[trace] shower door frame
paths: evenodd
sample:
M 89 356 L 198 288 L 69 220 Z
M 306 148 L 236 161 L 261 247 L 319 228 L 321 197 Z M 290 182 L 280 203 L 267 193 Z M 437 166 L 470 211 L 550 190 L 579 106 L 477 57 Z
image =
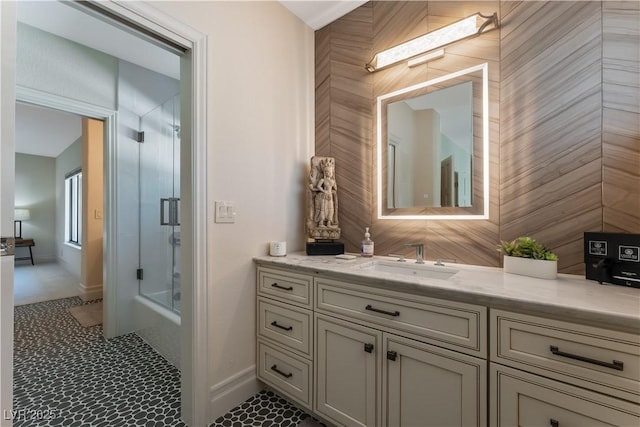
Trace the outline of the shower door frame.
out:
M 180 283 L 180 248 L 180 243 L 176 243 L 176 233 L 181 234 L 179 209 L 181 184 L 180 155 L 181 146 L 179 132 L 175 125 L 180 119 L 180 95 L 175 94 L 141 116 L 139 129 L 144 135 L 144 143 L 140 145 L 138 163 L 138 184 L 139 242 L 138 265 L 144 272 L 144 280 L 139 280 L 139 295 L 145 297 L 179 315 L 181 310 L 176 310 L 176 283 Z M 173 122 L 169 125 L 172 130 L 168 132 L 165 114 L 167 103 L 171 103 L 171 115 Z M 157 297 L 157 293 L 161 292 L 165 289 L 164 285 L 170 285 L 166 300 Z M 159 218 L 155 217 L 159 206 L 160 213 Z M 160 114 L 154 121 L 154 114 Z M 171 172 L 167 171 L 171 162 Z M 166 210 L 165 201 L 168 206 Z

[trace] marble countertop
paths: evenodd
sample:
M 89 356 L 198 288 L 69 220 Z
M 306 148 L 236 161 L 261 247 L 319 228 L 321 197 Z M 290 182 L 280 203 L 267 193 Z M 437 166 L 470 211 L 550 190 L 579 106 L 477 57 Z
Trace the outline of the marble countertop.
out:
M 445 263 L 445 267 L 435 267 L 433 261 L 425 261 L 425 268 L 457 270 L 455 274 L 446 280 L 415 276 L 375 270 L 370 267 L 375 263 L 392 264 L 410 268 L 416 261 L 409 259 L 404 263 L 400 263 L 394 258 L 378 256 L 371 258 L 357 257 L 351 260 L 337 259 L 333 256 L 309 256 L 301 252 L 281 257 L 262 256 L 253 258 L 255 262 L 266 266 L 286 268 L 295 271 L 314 274 L 368 286 L 483 305 L 493 308 L 507 309 L 554 317 L 559 319 L 635 333 L 640 333 L 640 289 L 598 283 L 576 275 L 559 274 L 557 280 L 546 280 L 506 273 L 500 268 Z

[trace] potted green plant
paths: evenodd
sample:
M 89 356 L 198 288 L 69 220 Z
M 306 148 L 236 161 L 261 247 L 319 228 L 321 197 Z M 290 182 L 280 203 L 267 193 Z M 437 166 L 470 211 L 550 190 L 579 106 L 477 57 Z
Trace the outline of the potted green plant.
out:
M 504 272 L 516 274 L 546 279 L 555 279 L 557 276 L 557 263 L 558 257 L 544 245 L 529 237 L 520 237 L 512 241 L 502 241 L 497 250 L 504 254 L 503 263 Z

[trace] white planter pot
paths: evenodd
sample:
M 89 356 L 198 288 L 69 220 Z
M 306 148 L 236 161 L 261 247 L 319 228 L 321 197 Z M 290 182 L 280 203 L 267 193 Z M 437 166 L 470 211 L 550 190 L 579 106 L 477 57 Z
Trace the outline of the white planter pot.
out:
M 527 258 L 507 256 L 504 256 L 503 263 L 504 272 L 509 273 L 544 279 L 557 279 L 557 261 L 537 260 Z

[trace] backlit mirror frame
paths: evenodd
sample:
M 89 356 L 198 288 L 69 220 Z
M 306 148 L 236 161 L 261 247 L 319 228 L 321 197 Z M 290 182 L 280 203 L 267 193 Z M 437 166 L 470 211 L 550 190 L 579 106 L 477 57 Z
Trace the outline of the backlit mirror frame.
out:
M 377 187 L 377 215 L 379 219 L 429 220 L 480 220 L 489 219 L 489 110 L 488 63 L 478 65 L 433 79 L 377 97 L 377 171 L 376 175 Z M 477 183 L 476 167 L 475 163 L 471 174 L 474 178 L 473 187 L 480 185 L 482 189 L 482 195 L 480 202 L 474 196 L 471 208 L 459 207 L 387 208 L 386 191 L 382 180 L 386 180 L 387 158 L 383 151 L 387 146 L 386 116 L 385 112 L 388 102 L 402 100 L 402 95 L 421 92 L 427 93 L 430 86 L 435 90 L 447 87 L 446 82 L 452 80 L 451 85 L 462 83 L 465 75 L 470 75 L 476 73 L 481 74 L 480 81 L 482 89 L 482 95 L 480 112 L 482 127 L 481 138 L 474 137 L 474 152 L 476 152 L 475 144 L 478 139 L 482 145 L 480 150 L 482 154 L 481 164 L 482 166 L 481 183 Z M 474 98 L 474 116 L 477 115 L 476 102 Z M 421 213 L 428 210 L 428 214 Z

